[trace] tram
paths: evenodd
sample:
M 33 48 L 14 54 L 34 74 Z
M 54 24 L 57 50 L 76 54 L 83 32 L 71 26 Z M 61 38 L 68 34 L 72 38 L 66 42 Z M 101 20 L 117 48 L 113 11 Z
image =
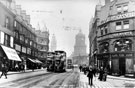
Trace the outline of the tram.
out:
M 66 70 L 66 52 L 64 51 L 58 50 L 56 51 L 55 52 L 55 56 L 54 63 L 55 61 L 54 69 L 55 67 L 54 71 L 57 72 L 65 72 Z
M 56 72 L 65 72 L 66 70 L 66 52 L 61 50 L 59 50 L 52 52 L 48 52 L 46 63 L 47 65 L 47 71 Z

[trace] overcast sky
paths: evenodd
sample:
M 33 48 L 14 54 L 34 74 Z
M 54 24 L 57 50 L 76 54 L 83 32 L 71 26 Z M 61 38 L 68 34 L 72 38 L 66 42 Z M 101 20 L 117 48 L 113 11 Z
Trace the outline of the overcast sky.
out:
M 80 28 L 85 35 L 86 39 L 85 45 L 86 43 L 87 47 L 87 54 L 89 50 L 88 32 L 89 34 L 89 23 L 91 18 L 94 14 L 95 10 L 95 5 L 99 3 L 99 0 L 16 0 L 16 3 L 21 6 L 23 10 L 26 10 L 26 13 L 31 16 L 31 23 L 34 28 L 38 28 L 38 22 L 42 31 L 45 24 L 46 25 L 50 33 L 50 40 L 53 34 L 55 34 L 57 41 L 57 49 L 60 50 L 64 50 L 67 52 L 67 56 L 70 56 L 74 49 L 75 40 L 75 36 L 78 32 L 78 30 L 74 30 Z M 65 31 L 65 27 L 69 29 Z M 68 28 L 69 27 L 71 28 Z

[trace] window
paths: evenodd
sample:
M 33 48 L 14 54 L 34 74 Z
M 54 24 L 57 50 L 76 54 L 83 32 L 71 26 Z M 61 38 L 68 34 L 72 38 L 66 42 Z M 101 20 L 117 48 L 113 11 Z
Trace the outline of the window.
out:
M 123 11 L 124 13 L 128 12 L 128 5 L 124 5 L 123 7 Z
M 109 33 L 108 32 L 108 30 L 107 26 L 104 26 L 105 34 Z
M 5 23 L 5 27 L 9 29 L 10 27 L 9 21 L 9 17 L 6 17 Z
M 103 34 L 103 30 L 101 30 L 101 37 Z
M 99 52 L 101 53 L 105 53 L 109 52 L 109 43 L 107 42 L 103 42 L 105 43 L 101 43 L 99 46 Z
M 121 22 L 116 22 L 116 30 L 121 30 L 122 29 L 122 25 Z
M 13 47 L 14 43 L 13 37 L 11 35 L 10 40 L 10 46 Z
M 14 21 L 14 27 L 17 27 L 17 23 L 18 22 Z
M 15 38 L 18 39 L 19 39 L 19 34 L 16 30 L 14 33 L 15 33 Z
M 117 12 L 119 15 L 122 11 L 122 10 L 121 6 L 118 6 L 117 8 Z
M 28 38 L 25 38 L 25 43 L 28 44 Z
M 20 34 L 20 41 L 24 42 L 24 35 Z
M 122 39 L 120 40 L 116 40 L 115 42 L 114 51 L 132 51 L 132 41 L 128 39 Z
M 0 38 L 1 36 L 1 42 L 0 40 L 1 44 L 4 44 L 4 40 L 5 36 L 4 37 L 4 32 L 1 31 L 1 32 L 0 36 L 1 34 Z
M 5 45 L 10 47 L 10 36 L 7 34 L 5 34 L 5 42 L 4 43 Z
M 123 21 L 123 25 L 124 23 L 123 28 L 124 29 L 129 29 L 129 20 L 125 20 L 127 21 Z

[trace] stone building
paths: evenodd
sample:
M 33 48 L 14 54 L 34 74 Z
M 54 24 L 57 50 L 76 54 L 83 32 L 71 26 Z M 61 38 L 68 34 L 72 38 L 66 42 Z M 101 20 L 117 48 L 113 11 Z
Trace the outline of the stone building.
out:
M 109 0 L 105 0 L 105 5 L 100 7 L 98 18 L 98 24 L 96 29 L 97 31 L 95 34 L 97 38 L 97 50 L 96 54 L 97 62 L 98 67 L 104 66 L 103 67 L 108 69 L 109 72 L 113 75 L 123 75 L 134 74 L 135 72 L 135 65 L 134 54 L 135 48 L 132 46 L 135 46 L 135 42 L 134 44 L 135 38 L 134 39 L 135 34 L 135 30 L 134 32 L 135 24 L 135 1 L 133 0 L 115 0 L 111 1 Z
M 81 29 L 77 35 L 76 34 L 75 40 L 74 51 L 72 55 L 73 59 L 73 63 L 76 64 L 89 64 L 86 62 L 88 62 L 86 50 L 85 37 L 86 36 L 82 33 Z
M 50 50 L 52 52 L 54 52 L 57 48 L 57 43 L 55 35 L 53 34 L 51 41 Z
M 36 32 L 35 32 L 37 36 L 36 40 L 37 42 L 38 56 L 39 60 L 45 63 L 46 62 L 47 54 L 48 50 L 49 52 L 49 32 L 47 31 L 36 30 Z
M 15 65 L 20 65 L 18 66 L 24 65 L 25 69 L 31 69 L 31 68 L 33 65 L 35 69 L 37 68 L 37 64 L 42 63 L 37 59 L 40 58 L 38 54 L 37 41 L 36 42 L 37 35 L 35 34 L 35 30 L 30 23 L 30 16 L 26 14 L 26 11 L 21 9 L 21 7 L 20 5 L 16 5 L 15 0 L 0 0 L 0 35 L 0 55 L 0 63 L 5 63 L 9 66 L 9 70 L 15 70 Z M 1 64 L 0 67 L 1 69 Z

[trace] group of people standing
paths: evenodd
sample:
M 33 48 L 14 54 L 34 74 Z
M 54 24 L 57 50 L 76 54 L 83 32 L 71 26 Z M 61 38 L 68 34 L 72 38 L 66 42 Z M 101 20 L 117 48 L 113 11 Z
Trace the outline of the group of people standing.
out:
M 96 77 L 99 73 L 98 79 L 101 81 L 106 81 L 107 77 L 107 69 L 102 67 L 99 69 L 95 68 L 97 67 L 87 66 L 80 66 L 79 68 L 81 73 L 82 70 L 86 76 L 87 75 L 89 83 L 89 85 L 91 85 L 92 87 L 93 83 L 93 77 Z

